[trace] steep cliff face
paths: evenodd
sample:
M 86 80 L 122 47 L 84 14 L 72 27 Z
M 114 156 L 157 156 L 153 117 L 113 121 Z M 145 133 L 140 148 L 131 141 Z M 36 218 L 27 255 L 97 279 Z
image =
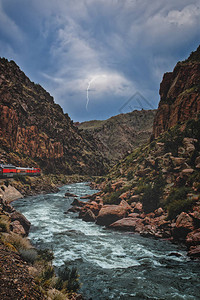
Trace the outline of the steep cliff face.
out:
M 107 159 L 111 162 L 116 162 L 137 147 L 147 142 L 149 139 L 152 133 L 153 122 L 156 110 L 142 110 L 140 111 L 134 111 L 130 113 L 117 115 L 107 120 L 101 121 L 94 121 L 84 122 L 77 125 L 79 129 L 82 129 L 86 137 L 92 136 L 96 143 L 98 149 L 102 154 Z
M 160 86 L 160 101 L 157 113 L 155 117 L 153 131 L 154 137 L 158 137 L 159 135 L 175 125 L 179 122 L 184 122 L 192 118 L 196 118 L 200 110 L 200 45 L 197 50 L 191 54 L 189 58 L 185 61 L 177 63 L 176 67 L 172 72 L 164 74 L 164 76 Z
M 64 114 L 62 109 L 59 105 L 54 103 L 53 97 L 39 85 L 32 83 L 13 61 L 9 62 L 5 59 L 0 59 L 0 124 L 1 160 L 7 163 L 15 163 L 17 160 L 8 154 L 13 152 L 18 156 L 26 156 L 32 159 L 46 171 L 68 173 L 100 174 L 104 172 L 105 168 L 102 157 L 91 143 L 84 139 L 67 114 Z

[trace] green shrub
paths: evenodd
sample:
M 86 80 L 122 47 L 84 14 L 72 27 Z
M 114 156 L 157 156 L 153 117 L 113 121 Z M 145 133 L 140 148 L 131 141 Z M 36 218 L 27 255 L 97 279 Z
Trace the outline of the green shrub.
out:
M 190 189 L 191 188 L 183 186 L 175 189 L 172 189 L 172 190 L 166 200 L 166 206 L 170 205 L 169 204 L 174 202 L 175 201 L 179 200 L 183 200 L 187 198 L 187 194 L 189 193 Z
M 180 130 L 178 125 L 176 125 L 176 126 L 170 129 L 166 132 L 165 132 L 160 141 L 164 143 L 164 149 L 166 153 L 171 152 L 173 156 L 177 156 L 178 154 L 178 147 L 182 145 L 182 140 L 183 142 L 184 135 Z
M 188 212 L 192 207 L 195 203 L 195 201 L 191 199 L 186 199 L 184 200 L 176 200 L 169 204 L 168 207 L 168 219 L 172 220 L 173 219 L 182 212 Z
M 104 204 L 119 204 L 121 200 L 119 197 L 122 193 L 121 189 L 120 191 L 113 192 L 109 195 L 104 198 Z
M 200 115 L 198 115 L 198 119 L 197 120 L 193 119 L 190 120 L 186 123 L 186 127 L 184 131 L 185 135 L 185 136 L 197 139 L 199 142 L 200 140 Z
M 50 281 L 50 279 L 52 279 L 53 278 L 55 274 L 54 267 L 49 265 L 47 266 L 46 266 L 41 275 L 41 283 L 45 285 L 49 285 Z
M 132 180 L 134 176 L 134 175 L 133 171 L 129 171 L 126 177 L 128 181 Z
M 148 186 L 147 184 L 143 191 L 144 192 L 142 196 L 141 201 L 143 205 L 143 208 L 146 214 L 152 212 L 160 206 L 160 199 L 162 195 L 165 182 L 162 176 L 158 176 L 153 183 L 149 183 Z
M 48 249 L 46 249 L 40 250 L 42 249 L 38 250 L 38 253 L 37 260 L 43 260 L 47 262 L 51 262 L 54 258 L 54 256 L 53 251 L 52 251 Z
M 191 188 L 183 186 L 172 190 L 168 197 L 167 196 L 165 207 L 167 208 L 168 212 L 168 218 L 171 219 L 175 218 L 177 215 L 184 211 L 184 212 L 188 212 L 191 209 L 195 202 L 194 200 L 190 199 L 187 198 L 187 194 L 191 191 Z
M 67 264 L 67 262 L 65 262 L 64 265 L 62 265 L 58 271 L 58 278 L 55 284 L 55 288 L 59 290 L 69 291 L 71 292 L 75 292 L 80 288 L 79 277 L 77 270 L 75 267 L 69 268 Z
M 111 186 L 111 183 L 108 183 L 103 190 L 104 193 L 111 193 L 113 190 Z

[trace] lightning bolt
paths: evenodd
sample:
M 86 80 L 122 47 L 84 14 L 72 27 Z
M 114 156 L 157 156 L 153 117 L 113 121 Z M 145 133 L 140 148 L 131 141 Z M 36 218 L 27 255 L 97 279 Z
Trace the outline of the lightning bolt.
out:
M 89 100 L 89 90 L 92 83 L 96 78 L 97 77 L 93 77 L 89 82 L 88 84 L 87 91 L 87 99 L 86 106 L 86 110 L 88 110 L 88 106 L 90 98 Z

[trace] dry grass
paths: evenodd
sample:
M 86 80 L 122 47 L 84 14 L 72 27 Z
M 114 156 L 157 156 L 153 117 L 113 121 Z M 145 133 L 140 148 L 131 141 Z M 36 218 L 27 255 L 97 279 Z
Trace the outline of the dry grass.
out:
M 11 232 L 10 234 L 3 234 L 2 239 L 3 243 L 6 244 L 11 244 L 14 248 L 18 250 L 18 251 L 22 249 L 31 249 L 32 247 L 31 243 L 30 242 L 27 238 L 24 238 L 17 234 Z
M 0 215 L 0 231 L 3 232 L 8 232 L 6 233 L 10 232 L 10 220 L 8 216 L 4 215 Z

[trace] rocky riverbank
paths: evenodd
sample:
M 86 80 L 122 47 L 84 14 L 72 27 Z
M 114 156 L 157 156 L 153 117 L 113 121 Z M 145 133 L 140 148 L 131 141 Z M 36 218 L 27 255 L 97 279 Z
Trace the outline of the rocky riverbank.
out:
M 0 197 L 5 200 L 9 203 L 25 196 L 31 196 L 39 194 L 43 194 L 54 193 L 58 191 L 60 187 L 66 184 L 74 183 L 78 182 L 89 181 L 94 177 L 78 175 L 65 175 L 61 174 L 59 175 L 49 174 L 47 175 L 42 175 L 37 177 L 21 176 L 17 176 L 16 178 L 8 179 L 0 179 Z
M 4 199 L 0 198 L 0 279 L 0 293 L 4 300 L 11 299 L 19 300 L 24 299 L 49 299 L 47 300 L 58 299 L 64 300 L 69 299 L 73 300 L 77 299 L 82 300 L 82 296 L 74 292 L 78 287 L 77 283 L 78 275 L 77 273 L 71 273 L 70 269 L 66 269 L 65 277 L 67 273 L 69 275 L 66 278 L 58 277 L 55 273 L 54 267 L 52 265 L 53 253 L 48 250 L 38 250 L 33 247 L 27 237 L 28 236 L 31 223 L 19 212 L 14 209 L 5 199 L 14 200 L 13 195 L 20 192 L 13 193 L 9 199 L 6 189 L 2 189 L 3 185 L 1 185 L 1 190 L 4 191 Z M 16 189 L 8 184 L 7 190 L 13 189 L 14 191 Z M 70 289 L 67 282 L 70 282 Z M 74 280 L 75 282 L 73 287 Z
M 87 202 L 79 200 L 75 198 L 70 209 L 67 211 L 74 212 L 78 212 L 81 219 L 87 222 L 94 222 L 98 225 L 117 230 L 134 232 L 146 237 L 151 237 L 155 238 L 168 239 L 173 242 L 182 244 L 188 249 L 188 255 L 192 258 L 200 258 L 200 202 L 196 202 L 196 204 L 189 213 L 183 212 L 175 220 L 169 220 L 167 212 L 161 207 L 150 213 L 145 213 L 141 202 L 136 202 L 138 196 L 133 194 L 131 203 L 124 200 L 125 194 L 121 196 L 121 202 L 117 205 L 105 205 L 103 199 L 103 192 L 95 193 L 97 194 L 85 196 L 84 199 L 89 199 Z M 119 190 L 122 182 L 119 182 L 112 185 L 115 191 Z

